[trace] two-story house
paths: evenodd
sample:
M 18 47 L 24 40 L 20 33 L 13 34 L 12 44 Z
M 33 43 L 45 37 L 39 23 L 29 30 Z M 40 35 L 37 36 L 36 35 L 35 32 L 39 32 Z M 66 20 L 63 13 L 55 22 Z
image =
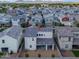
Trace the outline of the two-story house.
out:
M 64 50 L 68 50 L 79 49 L 79 28 L 77 27 L 56 27 L 56 31 L 58 40 L 58 42 L 60 49 Z
M 22 32 L 21 28 L 17 26 L 13 26 L 13 27 L 7 29 L 2 32 L 0 32 L 0 52 L 5 52 L 9 53 L 14 52 L 12 53 L 17 53 L 21 40 Z
M 70 27 L 57 27 L 56 29 L 58 41 L 59 46 L 61 50 L 72 50 L 73 40 L 73 35 L 72 31 Z
M 48 27 L 44 28 L 30 27 L 28 28 L 26 28 L 26 30 L 24 34 L 25 45 L 25 49 L 28 50 L 54 50 L 54 47 L 55 43 L 54 45 L 53 34 L 53 29 Z

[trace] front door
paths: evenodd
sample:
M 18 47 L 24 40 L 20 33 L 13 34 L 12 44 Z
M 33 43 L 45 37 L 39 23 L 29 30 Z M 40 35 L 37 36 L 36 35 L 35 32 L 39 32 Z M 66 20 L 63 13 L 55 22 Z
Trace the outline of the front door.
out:
M 8 48 L 1 48 L 2 52 L 8 52 Z

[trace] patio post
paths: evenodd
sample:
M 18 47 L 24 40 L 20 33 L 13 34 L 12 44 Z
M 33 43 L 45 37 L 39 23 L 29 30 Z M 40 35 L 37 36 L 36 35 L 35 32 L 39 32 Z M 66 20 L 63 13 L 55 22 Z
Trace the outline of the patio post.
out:
M 47 43 L 46 45 L 46 52 L 47 50 Z

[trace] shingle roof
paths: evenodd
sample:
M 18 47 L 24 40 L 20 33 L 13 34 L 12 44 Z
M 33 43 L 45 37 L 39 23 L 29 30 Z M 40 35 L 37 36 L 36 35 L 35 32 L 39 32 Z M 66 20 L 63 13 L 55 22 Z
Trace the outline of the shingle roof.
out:
M 71 27 L 57 27 L 56 30 L 58 35 L 61 36 L 73 36 L 72 29 Z
M 74 36 L 73 33 L 75 32 L 79 32 L 79 28 L 77 27 L 56 27 L 57 32 L 59 35 L 60 36 Z
M 36 28 L 30 27 L 32 28 L 26 28 L 26 30 L 24 34 L 24 37 L 36 37 L 37 36 L 37 32 Z
M 7 35 L 13 38 L 18 39 L 18 38 L 21 34 L 22 31 L 20 27 L 15 26 L 11 28 L 7 33 Z
M 24 34 L 24 37 L 36 37 L 37 36 L 37 32 L 41 31 L 42 32 L 52 32 L 53 31 L 52 28 L 48 27 L 44 28 L 40 28 L 32 27 L 28 27 L 30 28 L 26 28 L 26 30 Z
M 5 30 L 6 31 L 0 32 L 0 37 L 4 37 L 2 36 L 7 35 L 13 38 L 18 39 L 21 33 L 22 32 L 20 27 L 18 26 L 14 26 L 10 28 Z
M 79 28 L 77 27 L 72 27 L 72 32 L 79 32 Z
M 38 31 L 47 32 L 52 32 L 54 30 L 50 27 L 45 27 L 47 28 L 39 28 Z

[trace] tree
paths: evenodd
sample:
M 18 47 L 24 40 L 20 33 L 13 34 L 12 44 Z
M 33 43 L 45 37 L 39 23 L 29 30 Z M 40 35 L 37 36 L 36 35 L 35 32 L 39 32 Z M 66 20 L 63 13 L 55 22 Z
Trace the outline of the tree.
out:
M 79 22 L 78 23 L 77 21 L 76 26 L 79 27 Z
M 43 19 L 42 22 L 42 26 L 45 26 L 45 19 Z
M 56 56 L 53 54 L 50 56 L 54 58 Z
M 21 23 L 21 27 L 25 28 L 31 26 L 29 23 L 29 20 L 26 21 L 28 22 L 25 22 Z
M 41 56 L 41 54 L 38 54 L 39 59 Z
M 29 54 L 25 54 L 25 57 L 29 57 Z
M 11 51 L 10 54 L 13 54 L 13 51 Z
M 45 26 L 45 20 L 42 13 L 41 12 L 42 20 L 42 26 Z
M 10 26 L 12 26 L 12 21 L 10 20 L 9 24 L 10 22 Z
M 22 23 L 21 26 L 21 27 L 25 28 L 26 27 L 26 23 Z

